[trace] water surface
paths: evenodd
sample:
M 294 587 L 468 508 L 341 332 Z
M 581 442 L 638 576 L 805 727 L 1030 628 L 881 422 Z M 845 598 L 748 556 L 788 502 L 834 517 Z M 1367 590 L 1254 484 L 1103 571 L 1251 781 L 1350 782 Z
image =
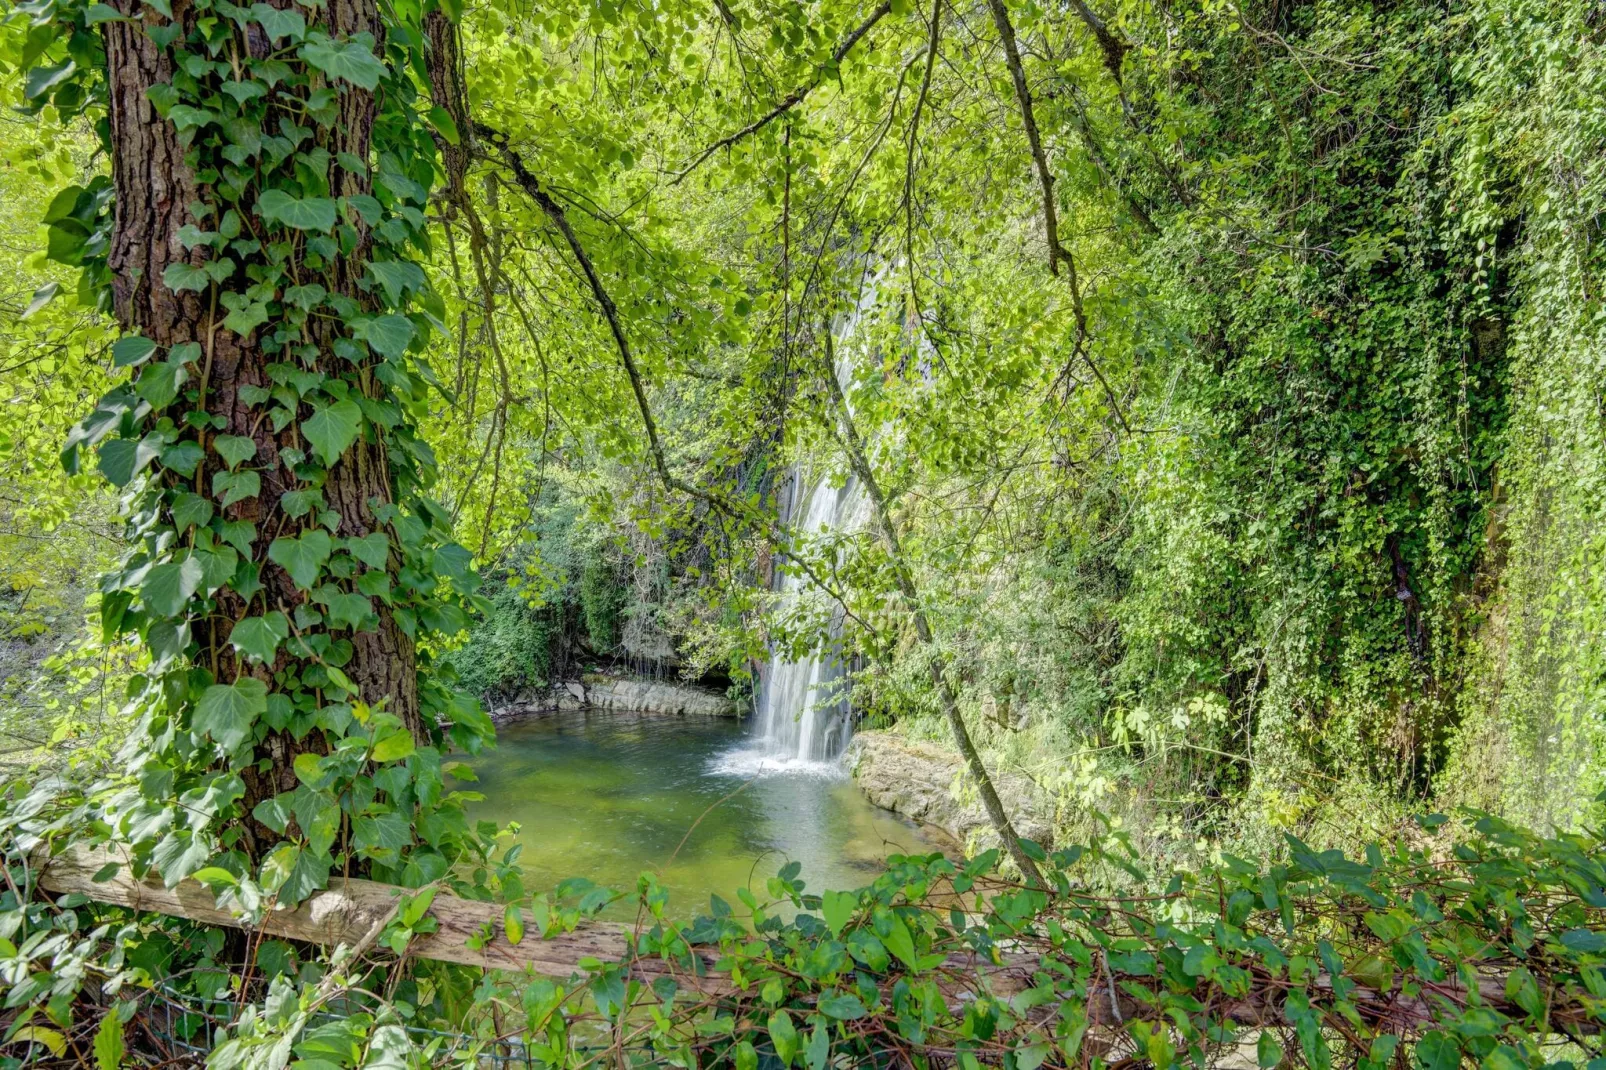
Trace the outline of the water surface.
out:
M 498 747 L 473 762 L 485 800 L 472 806 L 470 817 L 519 823 L 527 888 L 540 891 L 571 875 L 631 893 L 641 870 L 654 869 L 671 894 L 670 913 L 684 917 L 707 910 L 711 892 L 735 904 L 735 888 L 751 884 L 762 898 L 765 881 L 789 861 L 799 861 L 809 891 L 855 888 L 874 880 L 887 854 L 937 850 L 915 826 L 872 806 L 834 763 L 768 761 L 754 747 L 743 726 L 732 721 L 591 710 L 520 721 L 498 728 Z M 634 916 L 634 906 L 612 907 L 615 916 Z

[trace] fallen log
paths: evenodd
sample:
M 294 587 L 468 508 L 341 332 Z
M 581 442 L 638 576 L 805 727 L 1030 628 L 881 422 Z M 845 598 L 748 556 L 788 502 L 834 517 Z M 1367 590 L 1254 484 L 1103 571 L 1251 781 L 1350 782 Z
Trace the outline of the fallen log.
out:
M 36 857 L 38 887 L 57 894 L 76 893 L 100 902 L 327 946 L 367 946 L 392 917 L 406 888 L 360 879 L 343 879 L 293 909 L 268 910 L 258 924 L 218 908 L 212 890 L 190 878 L 169 889 L 154 875 L 136 879 L 124 859 L 103 848 L 70 845 L 51 858 Z M 547 938 L 531 933 L 515 944 L 506 937 L 503 906 L 439 893 L 428 912 L 439 923 L 436 932 L 415 936 L 407 951 L 410 957 L 566 978 L 583 973 L 582 961 L 623 962 L 628 954 L 630 926 L 595 921 Z M 1444 1009 L 1466 1006 L 1474 997 L 1453 977 L 1413 995 L 1355 987 L 1348 996 L 1362 1019 L 1381 1031 L 1414 1036 L 1433 1026 Z M 1040 957 L 1024 952 L 1004 955 L 999 963 L 972 953 L 952 954 L 936 971 L 950 1006 L 957 1009 L 983 989 L 1005 999 L 1034 985 Z M 1092 1028 L 1120 1030 L 1122 1023 L 1148 1016 L 1153 1010 L 1132 995 L 1129 985 L 1153 986 L 1155 978 L 1106 971 L 1086 1002 Z M 738 992 L 712 948 L 696 948 L 701 968 L 693 973 L 657 957 L 632 959 L 631 976 L 645 982 L 672 975 L 682 989 L 717 997 Z M 1246 1027 L 1291 1026 L 1282 1005 L 1287 983 L 1272 981 L 1244 997 L 1217 1001 L 1213 1010 L 1218 1019 Z M 1579 1035 L 1598 1035 L 1601 1025 L 1580 1001 L 1557 991 L 1548 1012 L 1552 1025 Z M 1520 1020 L 1526 1013 L 1506 996 L 1506 975 L 1492 972 L 1478 977 L 1478 1002 Z M 1333 993 L 1332 978 L 1323 973 L 1309 984 L 1311 1002 L 1325 1002 Z M 119 865 L 107 880 L 94 879 L 111 862 Z
M 94 901 L 326 946 L 356 946 L 389 922 L 407 888 L 361 879 L 340 879 L 292 909 L 267 910 L 259 924 L 218 908 L 212 890 L 190 878 L 170 889 L 153 873 L 137 879 L 126 861 L 106 849 L 72 845 L 53 857 L 36 859 L 38 887 L 57 894 L 79 893 Z M 546 938 L 529 932 L 516 945 L 506 937 L 503 906 L 437 893 L 428 912 L 439 924 L 435 932 L 415 936 L 407 951 L 410 956 L 477 967 L 521 971 L 566 978 L 581 971 L 581 960 L 621 961 L 627 953 L 629 926 L 596 922 Z M 634 970 L 644 981 L 672 974 L 683 987 L 720 995 L 734 990 L 727 976 L 697 976 L 656 958 L 636 960 Z M 118 869 L 109 879 L 94 879 L 104 867 L 116 863 Z M 711 970 L 715 955 L 703 953 L 703 965 Z

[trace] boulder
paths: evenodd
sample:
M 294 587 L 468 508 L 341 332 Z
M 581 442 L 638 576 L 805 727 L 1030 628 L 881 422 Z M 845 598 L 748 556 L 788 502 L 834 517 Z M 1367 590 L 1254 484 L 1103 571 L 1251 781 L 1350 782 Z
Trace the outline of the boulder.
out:
M 1000 845 L 997 836 L 957 753 L 928 744 L 913 742 L 887 732 L 868 731 L 854 735 L 845 759 L 857 784 L 874 805 L 938 829 L 960 843 L 983 849 Z M 1019 834 L 1049 848 L 1053 841 L 1053 801 L 1026 776 L 993 772 L 992 780 Z

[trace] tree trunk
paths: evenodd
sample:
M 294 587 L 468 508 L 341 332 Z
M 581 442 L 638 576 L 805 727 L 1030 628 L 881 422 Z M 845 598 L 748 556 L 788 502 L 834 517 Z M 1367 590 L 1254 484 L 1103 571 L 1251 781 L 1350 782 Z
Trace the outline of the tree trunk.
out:
M 224 327 L 215 294 L 171 291 L 161 280 L 169 264 L 206 262 L 201 247 L 187 253 L 178 237 L 183 224 L 209 225 L 189 213 L 202 192 L 173 126 L 159 116 L 146 91 L 172 80 L 172 61 L 146 34 L 139 18 L 152 18 L 150 7 L 135 0 L 115 0 L 129 20 L 104 24 L 116 218 L 110 253 L 115 315 L 122 327 L 165 347 L 194 342 L 202 346 L 199 407 L 224 421 L 224 426 L 195 432 L 203 448 L 221 433 L 253 438 L 262 492 L 219 511 L 228 520 L 249 520 L 257 526 L 251 557 L 260 565 L 264 605 L 291 615 L 307 598 L 266 554 L 269 542 L 304 525 L 285 513 L 279 497 L 298 483 L 279 456 L 280 448 L 307 449 L 293 420 L 277 435 L 239 398 L 241 387 L 273 387 L 255 331 L 243 337 Z M 343 670 L 369 705 L 385 704 L 422 742 L 426 737 L 419 713 L 414 644 L 382 601 L 375 600 L 378 627 L 351 633 L 352 655 Z M 384 443 L 360 437 L 331 467 L 322 488 L 328 509 L 339 514 L 336 537 L 361 537 L 381 528 L 370 505 L 394 501 L 394 484 Z M 197 662 L 225 683 L 247 674 L 269 679 L 269 668 L 243 665 L 226 641 L 235 621 L 246 615 L 247 604 L 227 587 L 219 590 L 214 612 L 191 623 Z M 247 786 L 246 806 L 296 786 L 292 763 L 296 753 L 325 750 L 321 732 L 313 729 L 299 742 L 283 731 L 269 736 L 258 751 L 259 762 L 241 772 Z M 314 135 L 332 155 L 345 151 L 367 160 L 374 115 L 373 95 L 355 90 L 342 94 L 340 122 Z M 339 37 L 365 31 L 382 40 L 382 29 L 373 0 L 329 0 L 328 30 Z M 358 288 L 370 242 L 364 227 L 355 248 L 329 270 L 330 288 L 372 308 L 372 300 Z M 332 327 L 311 325 L 321 371 L 349 371 L 349 364 L 331 354 Z M 367 179 L 336 166 L 329 180 L 333 197 L 369 193 Z M 191 489 L 212 498 L 212 475 L 226 467 L 215 451 L 208 449 Z M 198 15 L 189 0 L 174 0 L 174 20 L 188 30 Z M 258 32 L 247 38 L 252 49 L 269 47 Z M 284 669 L 290 656 L 282 650 L 273 669 Z

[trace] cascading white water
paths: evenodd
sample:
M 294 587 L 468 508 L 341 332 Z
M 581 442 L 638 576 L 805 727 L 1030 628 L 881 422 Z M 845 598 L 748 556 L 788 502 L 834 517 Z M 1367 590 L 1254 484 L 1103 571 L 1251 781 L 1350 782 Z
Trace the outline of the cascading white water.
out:
M 721 760 L 722 771 L 752 773 L 774 770 L 806 770 L 839 775 L 837 761 L 851 736 L 851 709 L 845 687 L 846 674 L 839 642 L 841 615 L 834 614 L 826 643 L 801 660 L 791 661 L 775 651 L 760 677 L 754 743 Z M 802 542 L 819 545 L 824 539 L 860 531 L 868 520 L 869 503 L 856 479 L 850 478 L 841 486 L 833 485 L 828 475 L 817 475 L 795 464 L 789 476 L 790 502 L 783 515 Z M 834 370 L 845 395 L 850 395 L 855 364 L 854 334 L 861 318 L 874 304 L 877 277 L 865 288 L 858 307 L 839 317 L 832 331 L 842 363 Z M 809 592 L 810 580 L 795 569 L 786 569 L 779 590 L 779 613 L 786 616 Z
M 850 706 L 842 687 L 844 675 L 840 650 L 834 641 L 797 662 L 773 654 L 761 682 L 757 712 L 757 733 L 760 748 L 774 759 L 822 762 L 837 758 L 845 747 L 851 731 Z M 866 502 L 856 481 L 851 479 L 843 487 L 834 487 L 824 480 L 805 482 L 800 472 L 794 472 L 794 528 L 811 540 L 833 533 L 852 532 L 863 525 Z M 779 593 L 783 610 L 801 598 L 807 578 L 790 570 L 784 577 Z

